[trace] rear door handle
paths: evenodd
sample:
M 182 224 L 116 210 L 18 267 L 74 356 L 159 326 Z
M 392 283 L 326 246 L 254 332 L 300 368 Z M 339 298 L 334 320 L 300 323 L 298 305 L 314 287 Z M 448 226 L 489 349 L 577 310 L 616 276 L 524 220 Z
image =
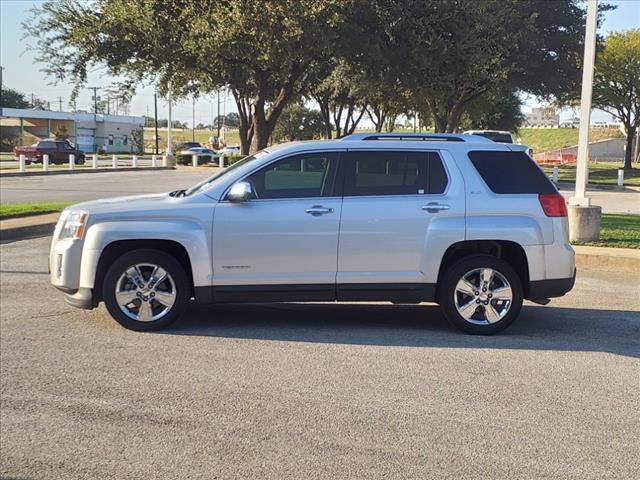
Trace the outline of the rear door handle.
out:
M 310 208 L 306 209 L 305 212 L 313 216 L 321 216 L 321 215 L 333 213 L 333 208 L 330 208 L 324 207 L 320 205 L 315 205 Z
M 440 204 L 435 202 L 431 202 L 426 205 L 422 206 L 421 209 L 430 213 L 436 213 L 440 211 L 450 210 L 450 206 L 445 204 Z

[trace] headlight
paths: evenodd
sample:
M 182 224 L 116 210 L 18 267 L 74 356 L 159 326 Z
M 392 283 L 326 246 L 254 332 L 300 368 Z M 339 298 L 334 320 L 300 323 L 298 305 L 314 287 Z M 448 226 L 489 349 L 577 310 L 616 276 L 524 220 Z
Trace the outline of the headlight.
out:
M 67 215 L 60 233 L 60 238 L 63 239 L 69 238 L 76 239 L 82 238 L 89 215 L 87 211 L 71 211 Z

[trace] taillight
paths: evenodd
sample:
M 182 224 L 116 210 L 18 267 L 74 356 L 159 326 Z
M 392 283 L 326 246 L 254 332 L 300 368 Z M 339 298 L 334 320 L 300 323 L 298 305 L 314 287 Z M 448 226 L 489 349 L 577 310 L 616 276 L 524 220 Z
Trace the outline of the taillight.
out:
M 565 200 L 561 194 L 557 193 L 552 193 L 550 194 L 539 194 L 539 201 L 544 212 L 546 216 L 551 217 L 567 217 L 567 210 Z

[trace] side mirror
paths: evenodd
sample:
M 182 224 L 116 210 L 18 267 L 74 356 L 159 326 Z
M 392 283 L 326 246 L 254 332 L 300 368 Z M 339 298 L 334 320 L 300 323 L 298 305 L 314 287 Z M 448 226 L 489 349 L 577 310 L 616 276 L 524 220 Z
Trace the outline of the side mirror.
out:
M 227 199 L 232 202 L 236 203 L 248 201 L 252 198 L 252 188 L 249 182 L 242 181 L 234 184 L 229 191 L 227 195 Z

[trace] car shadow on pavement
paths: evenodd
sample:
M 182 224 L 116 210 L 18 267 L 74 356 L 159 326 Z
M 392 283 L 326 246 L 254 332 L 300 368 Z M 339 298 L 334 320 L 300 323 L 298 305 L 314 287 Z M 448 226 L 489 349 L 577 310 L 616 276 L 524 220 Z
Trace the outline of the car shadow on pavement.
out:
M 525 306 L 516 322 L 500 335 L 482 337 L 462 334 L 449 325 L 436 305 L 404 305 L 339 303 L 333 304 L 289 304 L 200 306 L 192 303 L 179 321 L 161 334 L 221 337 L 228 338 L 364 345 L 423 347 L 478 348 L 582 351 L 605 352 L 640 358 L 640 312 L 634 311 Z

